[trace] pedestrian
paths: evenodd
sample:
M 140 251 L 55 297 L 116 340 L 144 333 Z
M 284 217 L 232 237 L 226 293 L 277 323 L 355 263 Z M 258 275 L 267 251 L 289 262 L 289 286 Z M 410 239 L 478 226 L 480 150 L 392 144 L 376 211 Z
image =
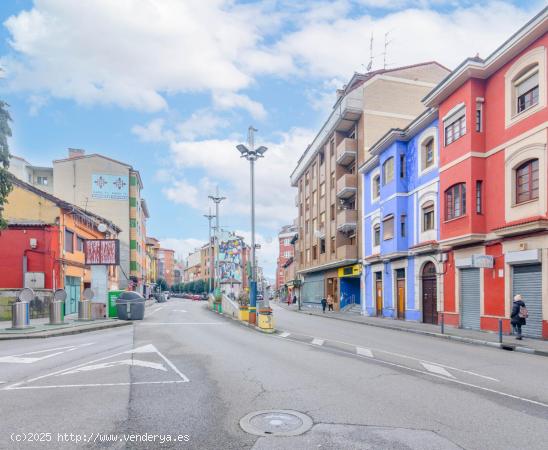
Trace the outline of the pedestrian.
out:
M 328 307 L 328 311 L 334 311 L 333 307 L 334 303 L 333 295 L 329 294 L 327 300 Z
M 292 305 L 291 304 L 291 295 L 292 294 L 288 293 L 287 302 L 288 306 Z
M 522 326 L 526 325 L 526 319 L 528 316 L 528 312 L 525 304 L 520 294 L 516 294 L 514 298 L 513 303 L 511 315 L 511 322 L 513 330 L 517 334 L 516 339 L 518 340 L 522 340 Z
M 324 297 L 323 299 L 322 297 L 321 302 L 323 313 L 325 313 L 327 304 L 327 301 Z
M 297 298 L 296 294 L 294 294 L 292 303 L 295 304 L 297 303 Z

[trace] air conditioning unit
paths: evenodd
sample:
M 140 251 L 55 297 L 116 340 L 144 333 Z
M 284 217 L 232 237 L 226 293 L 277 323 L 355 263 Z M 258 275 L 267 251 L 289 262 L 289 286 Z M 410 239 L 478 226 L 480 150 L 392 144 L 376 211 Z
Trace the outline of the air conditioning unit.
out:
M 25 283 L 24 287 L 34 289 L 44 289 L 45 285 L 45 274 L 42 272 L 25 272 Z

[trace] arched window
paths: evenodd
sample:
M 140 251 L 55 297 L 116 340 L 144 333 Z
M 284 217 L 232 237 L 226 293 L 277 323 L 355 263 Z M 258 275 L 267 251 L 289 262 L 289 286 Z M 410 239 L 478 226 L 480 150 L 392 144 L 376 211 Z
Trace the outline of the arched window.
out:
M 376 199 L 380 197 L 380 175 L 376 175 L 373 177 L 372 184 L 373 199 Z
M 435 265 L 431 262 L 427 262 L 424 266 L 422 272 L 422 277 L 425 278 L 431 278 L 436 276 L 436 269 Z
M 446 209 L 446 220 L 449 220 L 460 217 L 466 214 L 466 188 L 465 183 L 461 183 L 454 185 L 445 191 Z
M 539 159 L 531 159 L 515 169 L 515 181 L 516 203 L 521 203 L 533 200 L 538 199 L 539 195 Z
M 379 246 L 380 244 L 380 225 L 378 222 L 373 228 L 373 247 Z
M 435 161 L 434 148 L 434 139 L 431 137 L 424 142 L 421 147 L 422 156 L 421 161 L 422 159 L 422 170 L 425 170 L 433 166 Z
M 434 201 L 429 201 L 422 205 L 422 227 L 423 231 L 433 230 L 435 226 L 435 220 Z
M 394 159 L 395 158 L 391 157 L 385 161 L 383 165 L 383 185 L 385 185 L 389 183 L 393 180 L 394 176 Z

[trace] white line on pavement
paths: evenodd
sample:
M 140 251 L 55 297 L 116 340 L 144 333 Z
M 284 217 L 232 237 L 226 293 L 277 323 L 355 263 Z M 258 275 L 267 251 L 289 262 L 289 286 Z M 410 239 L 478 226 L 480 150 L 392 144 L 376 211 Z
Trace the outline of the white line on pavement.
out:
M 405 366 L 404 365 L 386 361 L 381 359 L 373 359 L 378 363 L 398 368 L 412 372 L 424 374 L 433 377 L 464 386 L 510 398 L 543 407 L 548 409 L 548 404 L 515 395 L 476 385 L 456 379 L 450 378 L 426 371 Z M 312 346 L 311 343 L 294 340 L 292 342 L 303 345 Z M 342 350 L 335 349 L 331 349 L 332 351 L 340 353 L 343 355 L 347 355 L 348 353 Z M 281 339 L 279 336 L 272 335 L 273 338 Z M 361 354 L 355 356 L 362 358 Z
M 281 334 L 280 332 L 280 337 L 286 338 L 286 337 L 290 336 L 291 333 L 286 332 L 282 332 Z
M 226 323 L 222 322 L 203 322 L 205 323 L 197 322 L 141 322 L 137 324 L 140 325 L 150 325 L 154 326 L 163 325 L 223 325 Z
M 20 386 L 8 387 L 3 390 L 13 390 L 36 389 L 66 388 L 92 387 L 115 386 L 143 385 L 150 384 L 168 384 L 185 383 L 185 380 L 168 380 L 164 381 L 154 381 L 132 382 L 108 383 L 81 384 L 73 385 L 59 385 L 37 386 Z
M 322 346 L 323 345 L 325 341 L 323 339 L 315 338 L 314 338 L 311 343 L 318 346 Z
M 427 370 L 433 373 L 437 373 L 437 374 L 452 378 L 456 378 L 444 368 L 440 366 L 432 364 L 421 362 L 421 365 Z
M 171 311 L 176 312 L 180 312 L 185 313 L 188 311 L 181 309 L 175 309 Z
M 86 346 L 92 345 L 94 343 L 87 343 L 76 346 L 69 346 L 53 348 L 14 355 L 0 357 L 0 363 L 16 363 L 29 364 L 33 363 L 56 356 L 61 354 L 73 351 Z M 55 352 L 39 357 L 29 357 L 26 355 L 33 355 L 42 354 L 49 352 Z
M 358 347 L 356 347 L 356 353 L 359 355 L 366 356 L 371 358 L 374 357 L 374 356 L 371 350 L 366 348 Z
M 149 316 L 153 315 L 154 314 L 165 307 L 162 307 L 164 306 L 160 307 L 154 310 L 149 312 L 148 315 Z

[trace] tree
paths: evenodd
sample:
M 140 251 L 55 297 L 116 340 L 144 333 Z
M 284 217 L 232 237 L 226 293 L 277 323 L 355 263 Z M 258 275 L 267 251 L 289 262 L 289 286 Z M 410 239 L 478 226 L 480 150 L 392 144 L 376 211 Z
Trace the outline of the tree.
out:
M 169 290 L 168 289 L 168 285 L 165 279 L 159 277 L 156 283 L 161 292 Z
M 7 224 L 2 215 L 3 209 L 3 205 L 7 202 L 7 198 L 12 189 L 12 184 L 10 180 L 8 171 L 10 155 L 7 138 L 12 136 L 11 128 L 8 123 L 12 120 L 8 110 L 8 104 L 0 100 L 0 229 L 6 228 Z

